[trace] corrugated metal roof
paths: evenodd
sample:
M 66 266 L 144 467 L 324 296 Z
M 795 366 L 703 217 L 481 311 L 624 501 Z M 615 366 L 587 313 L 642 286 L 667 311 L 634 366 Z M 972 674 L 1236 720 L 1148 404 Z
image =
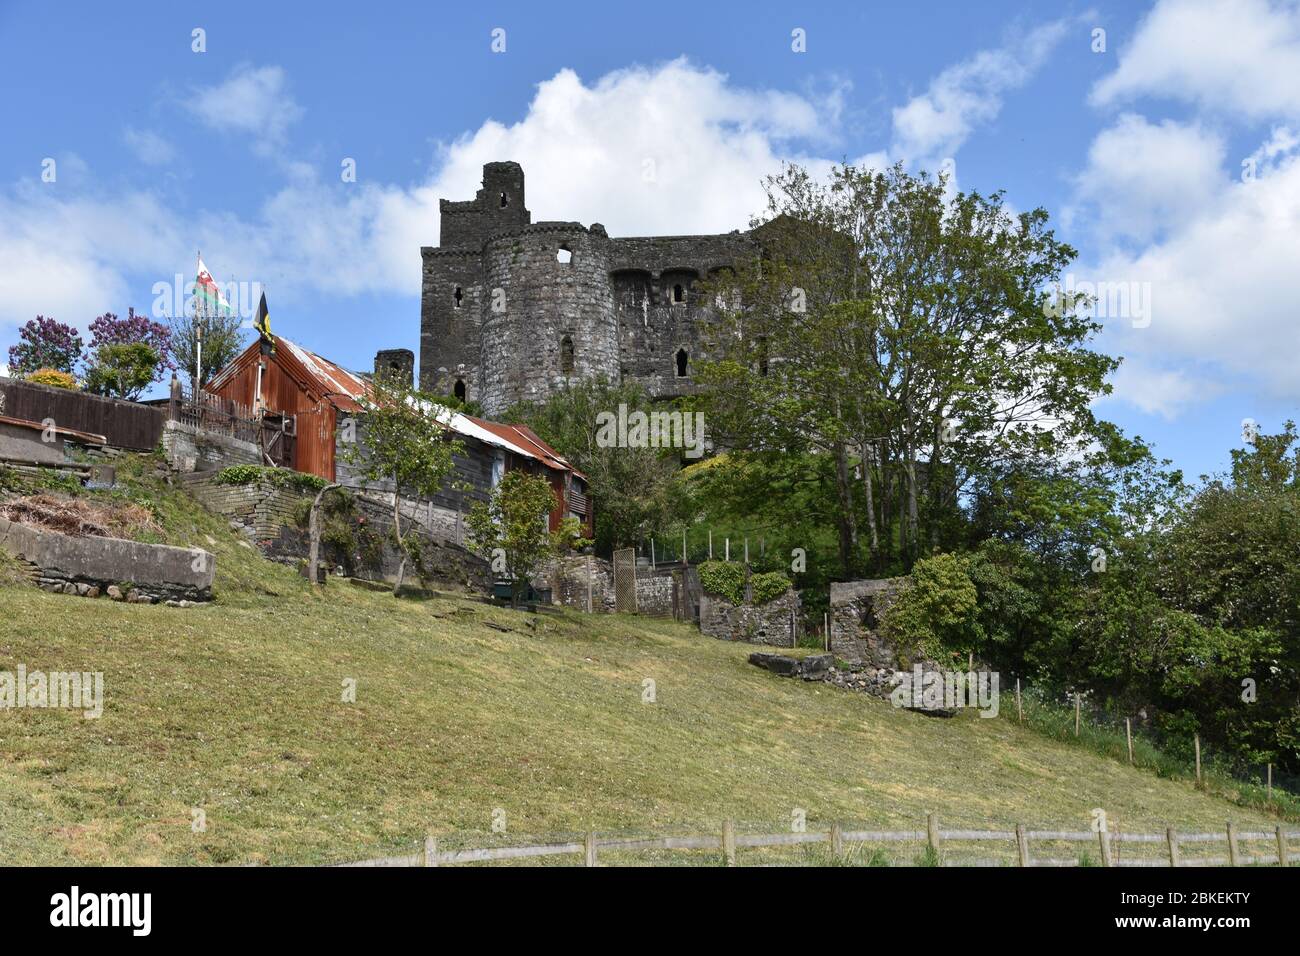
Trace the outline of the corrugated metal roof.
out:
M 279 360 L 282 368 L 294 367 L 289 373 L 295 376 L 299 374 L 309 380 L 310 390 L 318 393 L 318 397 L 345 411 L 355 411 L 360 408 L 359 401 L 372 393 L 370 384 L 360 376 L 281 336 L 275 336 L 277 352 L 272 360 Z M 244 366 L 255 361 L 260 352 L 260 340 L 255 340 L 235 359 L 212 378 L 206 387 L 210 391 L 217 391 Z
M 525 426 L 504 424 L 470 416 L 435 403 L 425 402 L 420 403 L 426 414 L 431 414 L 437 421 L 456 433 L 540 462 L 552 470 L 571 472 L 586 481 L 586 476 L 578 471 L 552 448 Z
M 277 344 L 287 347 L 309 375 L 315 379 L 329 400 L 339 396 L 345 396 L 355 403 L 371 393 L 370 385 L 359 376 L 291 341 L 280 337 L 276 337 Z

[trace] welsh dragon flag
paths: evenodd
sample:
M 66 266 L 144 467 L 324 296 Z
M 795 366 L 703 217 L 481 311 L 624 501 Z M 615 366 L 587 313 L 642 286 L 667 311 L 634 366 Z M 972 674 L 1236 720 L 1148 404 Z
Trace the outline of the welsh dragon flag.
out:
M 233 311 L 231 306 L 221 293 L 219 288 L 213 279 L 200 256 L 198 262 L 198 269 L 195 288 L 196 301 L 202 314 L 208 315 L 216 313 Z

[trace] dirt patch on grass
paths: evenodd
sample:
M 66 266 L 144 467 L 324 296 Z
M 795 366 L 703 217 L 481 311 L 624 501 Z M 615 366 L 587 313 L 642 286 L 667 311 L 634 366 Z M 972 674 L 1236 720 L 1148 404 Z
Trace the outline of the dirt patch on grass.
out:
M 0 516 L 14 522 L 35 526 L 75 537 L 93 536 L 131 538 L 143 531 L 160 531 L 149 509 L 135 504 L 118 502 L 108 505 L 81 499 L 45 494 L 40 494 L 10 500 L 0 504 Z

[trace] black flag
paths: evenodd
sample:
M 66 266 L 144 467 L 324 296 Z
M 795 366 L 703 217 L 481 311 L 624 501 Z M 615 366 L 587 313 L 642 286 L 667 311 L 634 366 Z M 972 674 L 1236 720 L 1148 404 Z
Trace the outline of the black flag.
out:
M 253 322 L 254 327 L 261 337 L 264 354 L 273 354 L 275 350 L 274 341 L 270 328 L 268 309 L 265 294 L 263 291 Z

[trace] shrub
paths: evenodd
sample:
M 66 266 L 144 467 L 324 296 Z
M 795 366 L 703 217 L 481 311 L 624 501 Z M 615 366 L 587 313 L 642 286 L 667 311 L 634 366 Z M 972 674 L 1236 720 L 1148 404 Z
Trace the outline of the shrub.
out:
M 911 576 L 911 586 L 902 592 L 881 621 L 881 633 L 905 653 L 920 652 L 932 659 L 942 661 L 945 657 L 973 650 L 979 643 L 977 591 L 966 570 L 966 562 L 960 557 L 950 554 L 941 554 L 915 562 Z
M 46 369 L 53 369 L 71 374 L 81 357 L 83 344 L 77 329 L 52 319 L 39 315 L 19 329 L 19 342 L 8 350 L 8 364 L 11 375 L 17 376 Z
M 86 370 L 85 383 L 88 391 L 100 395 L 134 401 L 152 382 L 159 364 L 159 356 L 154 348 L 142 342 L 107 344 L 98 346 L 93 353 L 93 357 Z
M 765 604 L 785 594 L 790 589 L 790 581 L 783 572 L 775 571 L 750 576 L 750 583 L 752 600 L 755 605 Z
M 41 368 L 27 375 L 26 380 L 33 383 L 68 389 L 77 389 L 78 385 L 74 376 L 66 372 L 50 368 Z
M 253 465 L 235 465 L 221 469 L 213 479 L 215 484 L 244 485 L 265 481 L 281 489 L 302 494 L 314 494 L 320 491 L 328 482 L 318 476 L 283 468 L 275 468 Z
M 701 585 L 705 591 L 727 598 L 734 604 L 743 604 L 745 593 L 745 565 L 736 563 L 709 561 L 699 565 Z M 750 575 L 750 587 L 752 600 L 755 605 L 765 604 L 785 594 L 791 585 L 788 577 L 781 571 Z
M 704 591 L 727 598 L 734 604 L 742 604 L 744 597 L 744 566 L 727 562 L 709 561 L 701 564 L 699 570 L 701 585 Z

